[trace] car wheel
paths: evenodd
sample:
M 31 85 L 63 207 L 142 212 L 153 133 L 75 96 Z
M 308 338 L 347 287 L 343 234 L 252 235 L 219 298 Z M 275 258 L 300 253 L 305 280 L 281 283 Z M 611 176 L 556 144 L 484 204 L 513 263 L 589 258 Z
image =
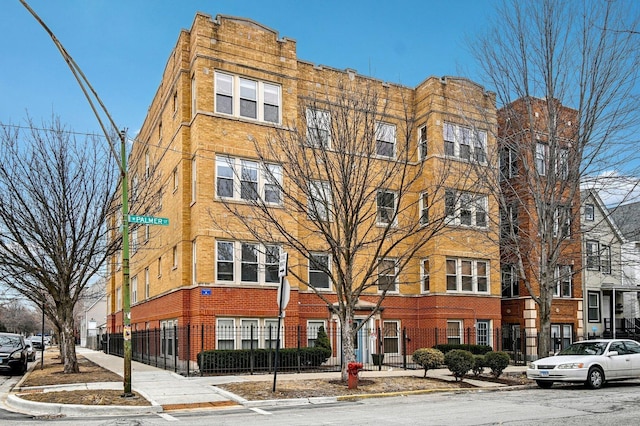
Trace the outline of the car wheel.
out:
M 544 389 L 548 389 L 552 387 L 553 383 L 552 381 L 536 380 L 536 383 L 539 387 Z
M 599 367 L 591 367 L 588 372 L 586 384 L 589 388 L 594 389 L 598 389 L 602 387 L 605 381 L 604 371 Z

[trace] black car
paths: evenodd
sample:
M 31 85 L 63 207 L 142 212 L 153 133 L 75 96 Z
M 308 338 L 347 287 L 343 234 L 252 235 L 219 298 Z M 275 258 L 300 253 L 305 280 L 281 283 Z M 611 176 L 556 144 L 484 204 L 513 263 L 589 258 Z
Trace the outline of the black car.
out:
M 22 374 L 27 371 L 28 357 L 28 347 L 22 335 L 10 333 L 0 333 L 0 371 L 7 371 L 13 374 Z

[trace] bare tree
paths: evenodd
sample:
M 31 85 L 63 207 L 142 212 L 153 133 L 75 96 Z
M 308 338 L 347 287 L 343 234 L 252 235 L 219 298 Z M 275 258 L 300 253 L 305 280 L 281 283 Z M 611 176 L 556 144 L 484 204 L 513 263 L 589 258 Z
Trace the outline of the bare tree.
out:
M 89 136 L 78 139 L 55 119 L 41 130 L 30 119 L 28 129 L 23 131 L 14 126 L 3 125 L 0 143 L 0 280 L 39 306 L 45 306 L 45 312 L 59 334 L 60 351 L 66 373 L 79 372 L 75 348 L 75 328 L 73 311 L 79 299 L 95 279 L 106 260 L 119 246 L 120 240 L 108 240 L 105 218 L 110 217 L 111 203 L 118 177 L 116 166 L 104 140 Z
M 538 354 L 547 356 L 551 349 L 551 313 L 558 282 L 564 282 L 567 274 L 580 274 L 579 200 L 581 182 L 630 172 L 629 157 L 637 154 L 637 141 L 630 131 L 637 122 L 637 95 L 634 91 L 638 66 L 638 41 L 634 34 L 638 26 L 638 17 L 629 13 L 631 3 L 623 1 L 555 1 L 523 2 L 504 1 L 488 32 L 472 43 L 472 49 L 488 80 L 487 86 L 496 91 L 499 114 L 499 143 L 501 154 L 500 176 L 494 175 L 487 180 L 488 188 L 494 188 L 501 207 L 503 261 L 517 266 L 517 275 L 539 309 L 539 333 Z M 577 261 L 573 272 L 562 267 Z
M 395 292 L 409 282 L 405 268 L 448 225 L 444 205 L 447 179 L 451 178 L 450 163 L 434 157 L 428 167 L 419 161 L 415 143 L 411 143 L 416 134 L 410 101 L 406 97 L 411 91 L 403 88 L 386 89 L 379 83 L 357 77 L 354 81 L 338 78 L 325 93 L 312 92 L 299 100 L 296 122 L 276 131 L 265 140 L 252 140 L 268 184 L 264 195 L 258 193 L 243 173 L 238 171 L 242 198 L 250 201 L 250 205 L 224 202 L 227 209 L 245 230 L 243 235 L 228 230 L 237 228 L 221 221 L 219 215 L 211 214 L 219 227 L 235 237 L 245 238 L 249 235 L 266 246 L 279 242 L 294 256 L 288 272 L 304 287 L 311 289 L 337 317 L 341 328 L 342 355 L 344 360 L 342 374 L 345 381 L 347 363 L 355 360 L 354 342 L 358 331 L 367 320 L 355 325 L 354 315 L 363 302 L 369 304 L 369 318 L 376 314 L 390 291 Z M 464 188 L 473 179 L 458 170 L 452 187 Z M 218 179 L 217 194 L 232 193 L 231 180 Z M 327 279 L 316 281 L 306 274 L 307 265 Z

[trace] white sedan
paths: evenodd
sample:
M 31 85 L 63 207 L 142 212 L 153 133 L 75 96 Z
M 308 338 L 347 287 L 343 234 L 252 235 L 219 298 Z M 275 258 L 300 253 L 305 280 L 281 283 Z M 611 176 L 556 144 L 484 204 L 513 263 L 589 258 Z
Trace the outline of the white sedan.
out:
M 613 381 L 640 378 L 640 343 L 632 340 L 620 339 L 601 339 L 575 342 L 553 356 L 540 359 L 530 363 L 527 372 L 527 378 L 535 380 L 538 386 L 542 388 L 550 388 L 554 382 L 582 382 L 591 388 L 598 389 L 607 381 Z

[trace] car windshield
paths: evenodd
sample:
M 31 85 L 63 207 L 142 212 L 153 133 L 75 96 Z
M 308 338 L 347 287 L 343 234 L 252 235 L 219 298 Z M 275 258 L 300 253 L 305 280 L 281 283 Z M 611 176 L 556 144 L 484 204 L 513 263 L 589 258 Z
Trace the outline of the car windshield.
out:
M 602 355 L 606 349 L 607 343 L 605 342 L 583 342 L 579 343 L 575 343 L 561 350 L 557 355 L 561 356 L 564 355 Z
M 0 346 L 19 347 L 20 345 L 20 340 L 18 337 L 8 336 L 0 336 Z

